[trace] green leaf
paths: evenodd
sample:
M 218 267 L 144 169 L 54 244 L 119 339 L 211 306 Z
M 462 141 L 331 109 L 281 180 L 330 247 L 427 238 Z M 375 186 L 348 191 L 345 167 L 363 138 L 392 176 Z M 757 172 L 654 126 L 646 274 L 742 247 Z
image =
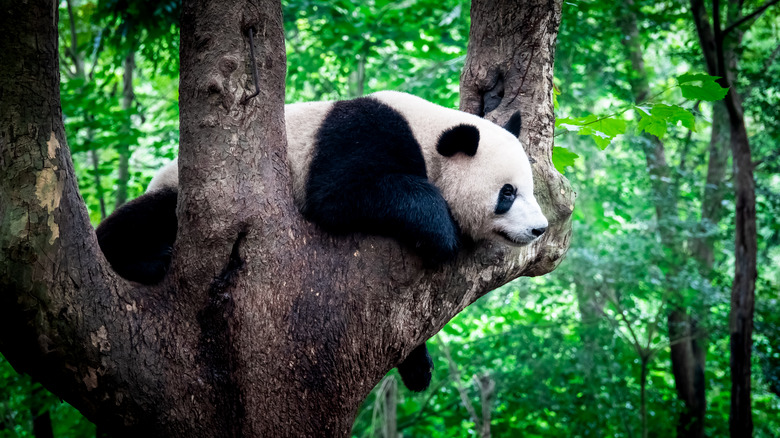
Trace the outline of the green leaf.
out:
M 683 97 L 693 100 L 714 101 L 723 99 L 728 92 L 728 88 L 723 88 L 715 81 L 721 77 L 704 74 L 684 74 L 677 78 Z
M 667 124 L 666 120 L 652 114 L 652 111 L 648 112 L 641 108 L 637 107 L 642 113 L 642 117 L 637 126 L 638 130 L 646 132 L 659 138 L 662 138 L 665 133 L 667 128 Z
M 653 115 L 664 118 L 666 121 L 675 125 L 679 122 L 686 128 L 692 131 L 696 132 L 694 115 L 686 109 L 676 105 L 657 104 L 653 106 L 652 111 Z
M 579 131 L 584 125 L 595 122 L 597 119 L 596 115 L 590 115 L 585 117 L 575 118 L 557 118 L 555 122 L 555 127 L 558 128 L 560 127 L 568 130 L 569 131 Z
M 626 129 L 626 125 L 625 121 L 615 118 L 603 118 L 585 126 L 579 132 L 580 135 L 590 135 L 599 148 L 603 151 L 607 147 L 616 136 L 625 133 Z
M 702 81 L 715 81 L 721 77 L 717 76 L 712 76 L 708 74 L 704 73 L 687 73 L 682 75 L 677 78 L 679 84 Z
M 569 166 L 573 166 L 575 161 L 575 160 L 580 157 L 576 154 L 571 152 L 567 149 L 562 147 L 554 147 L 552 153 L 552 159 L 555 169 L 562 173 L 565 173 L 565 167 Z
M 555 123 L 556 127 L 565 129 L 569 131 L 576 131 L 581 135 L 589 135 L 601 150 L 604 150 L 616 136 L 624 133 L 626 129 L 626 124 L 623 120 L 611 117 L 600 118 L 592 114 L 588 116 L 579 118 L 565 118 L 557 119 Z
M 651 108 L 635 106 L 635 108 L 642 117 L 638 124 L 637 128 L 641 131 L 643 130 L 648 133 L 657 136 L 659 139 L 663 137 L 669 124 L 676 125 L 679 121 L 686 128 L 695 132 L 695 119 L 692 113 L 684 108 L 674 105 L 656 104 Z

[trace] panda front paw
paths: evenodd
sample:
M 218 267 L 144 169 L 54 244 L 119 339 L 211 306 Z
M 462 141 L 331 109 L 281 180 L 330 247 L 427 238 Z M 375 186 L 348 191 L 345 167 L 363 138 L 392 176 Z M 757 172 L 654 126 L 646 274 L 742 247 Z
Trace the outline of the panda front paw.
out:
M 457 228 L 454 224 L 450 222 L 430 230 L 419 239 L 416 246 L 418 253 L 421 257 L 426 268 L 436 267 L 455 260 L 460 247 L 460 240 Z

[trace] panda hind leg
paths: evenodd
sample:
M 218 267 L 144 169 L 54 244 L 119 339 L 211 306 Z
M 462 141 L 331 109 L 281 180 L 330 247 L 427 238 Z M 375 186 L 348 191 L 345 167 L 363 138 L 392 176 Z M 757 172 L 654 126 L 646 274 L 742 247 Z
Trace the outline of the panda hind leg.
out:
M 145 194 L 121 206 L 102 222 L 96 230 L 98 243 L 103 253 L 117 274 L 128 280 L 144 284 L 155 284 L 162 280 L 168 270 L 171 261 L 172 249 L 178 228 L 176 214 L 177 193 L 176 189 L 163 189 Z
M 426 390 L 429 386 L 432 378 L 433 363 L 428 351 L 425 343 L 415 348 L 397 368 L 404 384 L 410 391 L 419 392 Z

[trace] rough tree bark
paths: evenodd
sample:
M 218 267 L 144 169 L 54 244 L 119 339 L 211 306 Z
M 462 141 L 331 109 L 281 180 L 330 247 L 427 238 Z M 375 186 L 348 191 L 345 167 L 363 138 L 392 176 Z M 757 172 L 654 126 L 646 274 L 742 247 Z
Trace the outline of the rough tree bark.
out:
M 83 201 L 79 197 L 64 134 L 59 99 L 56 2 L 41 0 L 23 3 L 8 0 L 1 3 L 0 24 L 8 37 L 0 39 L 0 224 L 0 350 L 17 370 L 27 372 L 114 436 L 348 436 L 359 403 L 386 372 L 476 298 L 520 275 L 539 275 L 554 269 L 568 248 L 573 192 L 550 163 L 553 115 L 551 98 L 553 46 L 560 16 L 560 2 L 507 2 L 491 6 L 499 16 L 518 17 L 523 27 L 495 27 L 503 33 L 484 37 L 512 49 L 510 63 L 494 57 L 480 64 L 494 72 L 501 63 L 508 92 L 497 108 L 522 108 L 526 114 L 526 143 L 535 168 L 537 193 L 552 225 L 542 240 L 517 252 L 484 244 L 463 251 L 455 263 L 433 270 L 424 270 L 419 260 L 390 239 L 360 236 L 337 238 L 321 234 L 300 216 L 292 202 L 285 148 L 283 109 L 285 57 L 280 2 L 267 0 L 257 2 L 192 0 L 184 3 L 181 36 L 181 121 L 179 229 L 170 275 L 159 286 L 147 287 L 127 283 L 114 274 L 100 252 Z M 241 103 L 252 90 L 247 33 L 254 32 L 261 88 L 259 97 Z M 479 86 L 464 102 L 485 94 Z M 474 1 L 475 10 L 485 9 L 487 2 Z M 490 114 L 498 121 L 509 111 Z M 484 50 L 474 39 L 473 50 Z M 473 23 L 486 19 L 476 13 Z
M 719 0 L 712 0 L 712 25 L 702 0 L 691 0 L 691 9 L 702 48 L 710 73 L 721 77 L 720 84 L 729 88 L 724 103 L 728 116 L 736 197 L 735 222 L 735 275 L 732 288 L 730 322 L 731 342 L 731 403 L 729 424 L 732 437 L 752 436 L 753 427 L 751 408 L 751 357 L 755 286 L 757 275 L 757 245 L 755 184 L 753 176 L 753 166 L 741 99 L 735 87 L 737 74 L 735 53 L 740 45 L 741 31 L 738 26 L 743 2 L 739 0 L 729 1 L 727 27 L 721 27 Z M 766 2 L 764 6 L 755 12 L 760 13 L 773 2 Z

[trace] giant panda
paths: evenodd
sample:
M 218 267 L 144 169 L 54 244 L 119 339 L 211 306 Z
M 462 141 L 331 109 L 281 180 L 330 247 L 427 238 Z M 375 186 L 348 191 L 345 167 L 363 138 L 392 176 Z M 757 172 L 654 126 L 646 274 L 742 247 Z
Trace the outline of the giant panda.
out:
M 453 260 L 464 242 L 492 241 L 502 245 L 521 246 L 532 242 L 545 232 L 548 223 L 534 196 L 530 163 L 518 138 L 521 124 L 517 113 L 504 128 L 474 115 L 443 107 L 406 93 L 385 91 L 350 100 L 290 104 L 284 107 L 295 204 L 306 218 L 331 234 L 364 233 L 394 238 L 419 256 L 426 267 L 435 267 Z M 126 279 L 146 284 L 159 282 L 167 271 L 177 230 L 176 213 L 178 166 L 175 160 L 156 174 L 144 195 L 120 207 L 97 228 L 99 246 L 116 272 Z M 423 342 L 398 367 L 404 384 L 411 390 L 422 391 L 430 384 L 432 362 Z

